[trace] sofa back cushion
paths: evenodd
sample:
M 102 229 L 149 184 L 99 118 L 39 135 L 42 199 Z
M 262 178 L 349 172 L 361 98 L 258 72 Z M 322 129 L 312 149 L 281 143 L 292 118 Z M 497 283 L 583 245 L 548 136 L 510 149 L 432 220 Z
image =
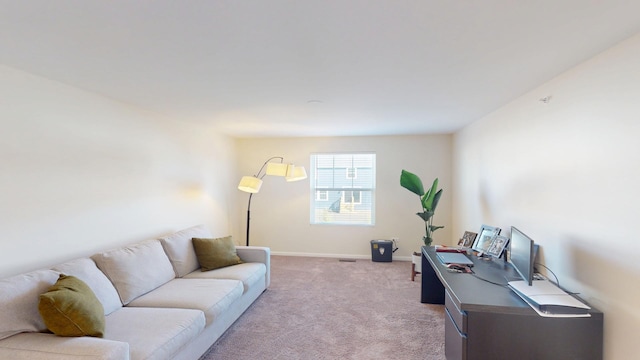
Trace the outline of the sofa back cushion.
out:
M 104 309 L 104 315 L 108 315 L 114 311 L 122 307 L 122 304 L 117 291 L 111 282 L 104 273 L 99 270 L 93 260 L 89 258 L 80 258 L 53 267 L 52 269 L 58 271 L 63 274 L 74 276 L 81 280 L 88 285 L 101 303 Z
M 124 306 L 134 299 L 149 292 L 175 278 L 175 274 L 170 262 L 158 240 L 150 240 L 138 244 L 97 254 L 92 257 L 98 267 L 109 279 L 116 289 Z
M 46 327 L 38 311 L 39 294 L 46 292 L 58 279 L 59 273 L 52 270 L 39 270 L 3 279 L 0 279 L 0 303 L 2 306 L 0 313 L 0 340 L 22 332 L 34 332 L 45 331 Z
M 200 267 L 198 261 L 192 242 L 192 238 L 211 238 L 212 236 L 209 230 L 203 225 L 199 225 L 185 229 L 167 236 L 160 238 L 165 251 L 170 260 L 175 272 L 176 277 L 182 277 L 196 270 Z

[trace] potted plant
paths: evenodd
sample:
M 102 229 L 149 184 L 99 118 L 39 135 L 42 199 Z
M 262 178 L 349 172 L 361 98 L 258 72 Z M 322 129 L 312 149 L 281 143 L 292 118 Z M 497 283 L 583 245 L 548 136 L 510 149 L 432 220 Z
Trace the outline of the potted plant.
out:
M 401 186 L 418 195 L 422 210 L 416 214 L 424 221 L 425 227 L 425 235 L 422 240 L 425 246 L 430 246 L 433 241 L 432 235 L 434 231 L 444 227 L 433 225 L 433 218 L 437 205 L 442 194 L 442 189 L 438 190 L 438 177 L 434 180 L 430 189 L 425 193 L 421 179 L 417 175 L 402 169 L 400 181 Z M 421 273 L 421 260 L 422 254 L 419 252 L 414 252 L 412 256 L 412 269 L 411 280 L 413 281 L 417 273 Z
M 437 205 L 442 194 L 442 189 L 437 190 L 438 184 L 438 177 L 434 180 L 430 189 L 426 193 L 421 180 L 417 175 L 402 169 L 400 180 L 400 185 L 410 191 L 418 195 L 421 204 L 422 212 L 418 212 L 417 215 L 423 220 L 425 227 L 425 235 L 423 238 L 423 242 L 425 246 L 430 246 L 433 241 L 433 232 L 444 227 L 444 226 L 433 225 L 433 218 Z

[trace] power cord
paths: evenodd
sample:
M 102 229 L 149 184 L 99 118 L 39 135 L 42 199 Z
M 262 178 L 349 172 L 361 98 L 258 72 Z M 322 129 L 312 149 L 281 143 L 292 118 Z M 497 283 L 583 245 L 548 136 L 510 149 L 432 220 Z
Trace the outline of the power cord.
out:
M 492 281 L 481 277 L 474 273 L 471 274 L 471 275 L 478 279 L 486 282 L 489 283 L 503 287 L 508 287 L 508 284 L 505 283 L 505 284 Z
M 552 274 L 555 279 L 555 284 L 562 289 L 560 286 L 559 280 L 555 273 L 549 268 L 543 264 L 539 263 L 535 263 L 534 265 L 539 265 L 543 267 L 549 272 Z M 574 295 L 580 295 L 580 293 L 578 292 L 571 292 L 565 291 L 567 294 Z M 564 291 L 564 289 L 562 290 Z
M 549 272 L 552 274 L 555 279 L 555 283 L 559 288 L 560 286 L 559 280 L 558 278 L 554 272 L 549 268 L 543 264 L 539 263 L 535 263 L 534 265 L 539 265 L 543 267 Z

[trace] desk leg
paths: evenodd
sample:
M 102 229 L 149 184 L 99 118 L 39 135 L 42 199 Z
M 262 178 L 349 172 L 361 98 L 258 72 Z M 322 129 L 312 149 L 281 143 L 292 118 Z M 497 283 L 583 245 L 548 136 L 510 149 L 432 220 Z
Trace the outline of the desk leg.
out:
M 445 296 L 445 290 L 440 280 L 437 276 L 428 259 L 422 253 L 421 298 L 421 303 L 438 304 L 444 304 Z

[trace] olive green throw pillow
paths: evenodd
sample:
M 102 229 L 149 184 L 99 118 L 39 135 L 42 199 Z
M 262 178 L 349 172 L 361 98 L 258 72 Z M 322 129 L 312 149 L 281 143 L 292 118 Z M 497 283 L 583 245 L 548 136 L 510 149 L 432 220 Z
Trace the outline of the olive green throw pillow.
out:
M 242 263 L 236 252 L 235 245 L 232 240 L 231 235 L 227 237 L 210 239 L 200 238 L 193 238 L 192 240 L 195 252 L 202 271 L 207 271 Z
M 56 335 L 69 337 L 86 336 L 103 337 L 105 326 L 105 318 L 103 306 L 88 285 L 77 277 L 61 274 L 57 282 L 49 288 L 47 292 L 40 295 L 38 309 L 47 328 Z

